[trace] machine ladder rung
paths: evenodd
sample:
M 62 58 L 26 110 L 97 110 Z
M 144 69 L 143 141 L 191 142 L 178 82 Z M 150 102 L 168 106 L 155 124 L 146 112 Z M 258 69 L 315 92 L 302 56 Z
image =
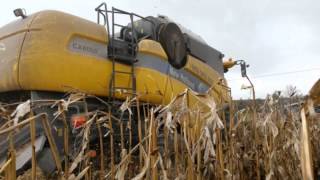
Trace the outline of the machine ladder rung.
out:
M 118 90 L 128 90 L 132 91 L 132 94 L 135 94 L 136 88 L 136 81 L 134 64 L 136 61 L 136 52 L 133 52 L 126 55 L 124 54 L 116 54 L 116 48 L 114 43 L 117 41 L 119 43 L 118 39 L 115 36 L 115 27 L 119 27 L 123 28 L 128 27 L 128 29 L 131 29 L 131 41 L 124 42 L 126 43 L 128 47 L 127 48 L 132 50 L 132 49 L 136 51 L 137 43 L 135 32 L 133 29 L 133 14 L 114 8 L 113 7 L 111 12 L 112 16 L 112 29 L 111 42 L 110 40 L 112 53 L 111 52 L 112 66 L 112 77 L 110 87 L 110 96 L 114 102 L 117 89 Z M 118 80 L 117 75 L 120 74 L 125 74 L 129 76 L 130 76 L 131 84 L 127 87 L 117 87 L 116 84 L 116 80 Z M 115 14 L 129 16 L 130 18 L 130 23 L 131 27 L 119 24 L 115 22 Z M 126 60 L 124 61 L 129 62 L 128 65 L 131 66 L 130 71 L 131 72 L 116 70 L 116 65 L 121 59 Z

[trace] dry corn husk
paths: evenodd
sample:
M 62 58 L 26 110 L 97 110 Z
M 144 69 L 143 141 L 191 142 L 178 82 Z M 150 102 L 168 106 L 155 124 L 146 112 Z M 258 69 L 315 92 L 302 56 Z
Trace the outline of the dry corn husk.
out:
M 32 101 L 28 100 L 27 101 L 18 105 L 16 109 L 11 115 L 11 117 L 13 117 L 14 126 L 15 125 L 17 125 L 20 118 L 24 117 L 27 114 L 31 111 L 31 102 Z
M 105 154 L 107 161 L 105 161 L 105 172 L 110 172 L 107 176 L 108 178 L 125 179 L 129 177 L 135 179 L 151 179 L 152 170 L 157 169 L 159 179 L 231 179 L 236 180 L 241 179 L 258 179 L 257 171 L 262 179 L 302 179 L 300 153 L 300 132 L 301 128 L 300 115 L 300 109 L 295 109 L 281 101 L 279 95 L 269 95 L 263 105 L 256 108 L 256 123 L 254 127 L 252 122 L 254 117 L 253 108 L 249 106 L 233 113 L 235 123 L 232 129 L 224 124 L 219 112 L 223 111 L 221 107 L 217 107 L 213 98 L 209 95 L 199 95 L 191 90 L 187 90 L 177 96 L 166 107 L 158 106 L 144 109 L 146 115 L 142 124 L 144 142 L 140 142 L 139 147 L 127 150 L 122 149 L 122 153 L 117 153 L 113 155 L 121 160 L 114 163 L 115 171 L 110 173 L 111 162 L 109 158 L 111 154 Z M 108 131 L 103 140 L 109 144 L 111 136 L 115 139 L 114 129 L 118 126 L 118 120 L 113 121 L 108 116 L 98 115 L 94 112 L 89 112 L 91 118 L 84 127 L 81 133 L 82 143 L 78 153 L 69 167 L 70 178 L 83 177 L 88 170 L 88 166 L 79 166 L 82 161 L 90 159 L 85 155 L 89 143 L 91 126 L 96 117 Z M 320 144 L 318 140 L 320 136 L 320 121 L 315 112 L 310 111 L 309 126 L 314 167 L 319 167 Z M 61 103 L 63 108 L 59 110 L 58 115 L 67 110 L 70 104 L 81 100 L 86 96 L 80 93 L 72 95 L 66 100 L 57 101 L 55 105 Z M 135 100 L 127 98 L 120 108 L 122 112 L 128 111 L 131 115 Z M 157 138 L 164 137 L 164 143 L 159 143 L 151 148 L 153 132 Z M 132 173 L 130 167 L 131 162 L 137 167 Z M 110 153 L 110 149 L 104 149 L 105 153 Z M 136 150 L 143 151 L 139 153 L 133 154 Z M 76 173 L 77 166 L 82 168 Z M 134 128 L 125 128 L 127 132 Z M 142 158 L 133 158 L 137 154 Z M 314 104 L 306 104 L 310 108 Z M 112 127 L 109 123 L 105 121 L 112 121 Z M 154 127 L 158 131 L 152 131 Z M 114 144 L 114 148 L 120 147 Z M 142 159 L 141 163 L 136 159 Z

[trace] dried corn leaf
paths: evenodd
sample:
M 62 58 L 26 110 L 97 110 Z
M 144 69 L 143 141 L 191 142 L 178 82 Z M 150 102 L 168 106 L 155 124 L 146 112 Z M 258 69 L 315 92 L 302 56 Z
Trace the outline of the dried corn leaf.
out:
M 27 100 L 27 101 L 18 105 L 16 109 L 11 115 L 11 117 L 15 117 L 13 119 L 14 125 L 17 125 L 20 118 L 24 117 L 27 114 L 31 111 L 31 105 L 30 100 Z
M 122 149 L 121 155 L 121 159 L 124 160 L 124 162 L 122 163 L 115 176 L 115 179 L 122 180 L 126 179 L 125 178 L 125 174 L 127 173 L 129 161 L 127 157 L 125 160 L 124 159 L 127 155 L 127 151 L 126 149 Z

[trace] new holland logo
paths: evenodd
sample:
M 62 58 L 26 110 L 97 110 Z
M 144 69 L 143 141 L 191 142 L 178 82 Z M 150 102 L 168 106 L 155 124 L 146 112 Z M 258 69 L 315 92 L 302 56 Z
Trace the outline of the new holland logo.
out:
M 0 43 L 0 52 L 3 51 L 7 50 L 6 49 L 5 44 L 4 43 Z

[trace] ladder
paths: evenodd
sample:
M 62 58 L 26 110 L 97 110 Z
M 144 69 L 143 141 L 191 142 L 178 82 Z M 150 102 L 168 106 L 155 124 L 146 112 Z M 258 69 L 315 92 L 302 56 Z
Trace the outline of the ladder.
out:
M 116 95 L 118 91 L 124 91 L 127 96 L 135 97 L 136 93 L 136 83 L 135 66 L 138 43 L 136 33 L 133 29 L 133 23 L 135 14 L 131 13 L 112 7 L 112 9 L 108 10 L 106 3 L 101 3 L 96 9 L 98 17 L 97 21 L 100 25 L 102 16 L 102 25 L 106 26 L 107 30 L 109 43 L 108 46 L 108 57 L 112 63 L 112 70 L 110 79 L 109 90 L 109 94 L 108 103 L 110 103 L 111 111 L 114 117 L 120 119 L 121 123 L 113 127 L 115 132 L 115 138 L 116 143 L 119 147 L 121 141 L 121 146 L 127 147 L 129 143 L 129 131 L 125 128 L 131 120 L 131 118 L 135 118 L 135 110 L 132 115 L 127 111 L 124 112 L 120 112 L 119 107 L 123 102 L 116 99 Z M 129 36 L 131 33 L 131 38 L 118 38 L 116 33 L 116 28 L 128 31 Z M 116 22 L 116 17 L 120 16 L 130 18 L 129 25 L 122 25 Z M 123 87 L 118 85 L 117 80 L 119 81 L 119 76 L 128 76 L 129 82 Z M 130 67 L 127 71 L 119 70 L 119 64 L 125 64 Z M 108 15 L 111 16 L 110 27 L 109 22 Z M 123 137 L 121 137 L 120 131 L 123 131 Z M 119 154 L 118 157 L 120 157 L 121 151 L 115 153 Z M 121 138 L 125 140 L 123 145 L 122 140 L 120 141 Z M 132 126 L 136 125 L 132 122 Z M 123 147 L 119 148 L 114 149 L 122 149 Z
M 145 20 L 155 26 L 155 23 L 151 20 L 134 13 L 130 13 L 113 7 L 111 11 L 107 8 L 107 3 L 102 3 L 94 10 L 97 11 L 97 20 L 98 24 L 101 24 L 101 17 L 103 17 L 102 25 L 106 26 L 108 35 L 109 42 L 108 47 L 108 56 L 112 61 L 112 71 L 111 78 L 109 86 L 109 98 L 115 101 L 116 91 L 125 91 L 132 96 L 135 96 L 136 92 L 136 86 L 135 65 L 138 45 L 138 37 L 137 33 L 134 29 L 134 17 Z M 117 86 L 117 78 L 120 74 L 129 76 L 130 82 L 130 86 L 121 87 Z M 126 16 L 130 18 L 130 25 L 123 25 L 116 23 L 115 16 L 117 15 Z M 123 71 L 117 70 L 117 64 L 122 63 L 131 66 L 129 71 Z M 127 33 L 120 33 L 127 35 L 120 38 L 116 37 L 116 33 L 115 28 L 119 27 Z M 110 31 L 109 23 L 108 14 L 111 14 L 112 18 L 111 30 Z M 155 36 L 155 28 L 153 30 L 152 36 Z
M 136 84 L 135 67 L 137 48 L 137 41 L 136 36 L 133 25 L 133 14 L 116 8 L 112 7 L 111 16 L 112 14 L 112 31 L 111 40 L 109 46 L 111 51 L 112 52 L 108 54 L 112 61 L 112 70 L 110 86 L 109 93 L 110 91 L 110 96 L 113 102 L 115 101 L 116 92 L 120 91 L 120 92 L 124 91 L 132 96 L 136 95 Z M 118 39 L 115 35 L 115 27 L 119 27 L 126 30 L 131 31 L 131 37 L 130 41 L 123 39 Z M 129 76 L 130 81 L 128 86 L 122 87 L 118 86 L 116 82 L 117 78 L 120 74 Z M 116 23 L 115 15 L 124 15 L 130 18 L 130 25 L 127 26 Z M 130 71 L 123 71 L 117 70 L 116 64 L 120 62 L 124 63 L 130 66 Z M 124 52 L 123 49 L 121 49 L 124 48 Z

